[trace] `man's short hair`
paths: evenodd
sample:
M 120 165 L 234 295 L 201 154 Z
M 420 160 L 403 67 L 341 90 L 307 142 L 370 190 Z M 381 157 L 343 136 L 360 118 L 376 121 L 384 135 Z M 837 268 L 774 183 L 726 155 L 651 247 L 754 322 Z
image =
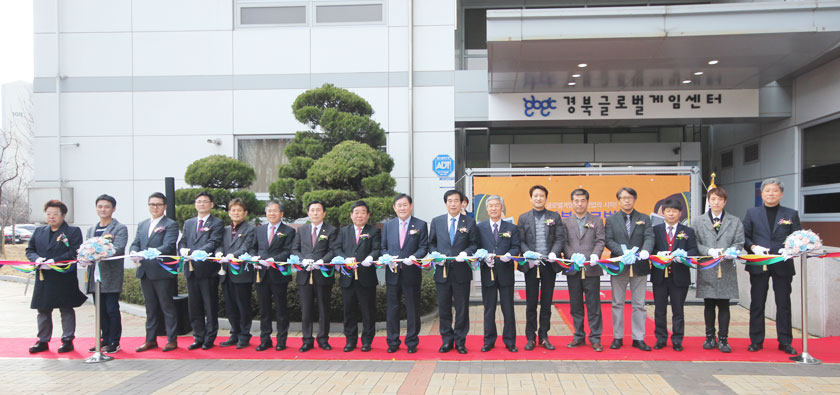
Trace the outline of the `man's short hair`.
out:
M 533 196 L 533 192 L 538 189 L 543 191 L 547 199 L 548 195 L 548 191 L 546 187 L 541 185 L 533 185 L 529 190 L 529 197 L 531 197 Z
M 443 198 L 444 203 L 446 203 L 448 199 L 448 197 L 454 195 L 458 195 L 459 199 L 459 201 L 463 201 L 465 196 L 464 195 L 464 194 L 457 190 L 452 189 L 454 190 L 449 190 L 444 193 Z
M 54 207 L 59 209 L 62 215 L 63 216 L 67 214 L 68 210 L 67 206 L 62 202 L 58 200 L 49 200 L 44 206 L 44 211 L 51 207 Z
M 311 206 L 316 204 L 321 205 L 322 209 L 323 210 L 324 210 L 325 212 L 326 208 L 323 202 L 319 200 L 313 200 L 307 204 L 307 212 L 311 207 Z
M 248 210 L 246 205 L 244 201 L 240 198 L 234 198 L 228 203 L 227 207 L 229 211 L 232 207 L 232 206 L 236 205 L 240 206 L 243 210 L 247 212 Z
M 279 209 L 279 211 L 283 212 L 284 210 L 284 208 L 282 203 L 276 200 L 269 200 L 266 204 L 265 208 L 266 207 L 267 208 L 273 205 L 277 205 Z
M 98 196 L 95 201 L 95 204 L 98 204 L 98 202 L 103 200 L 108 202 L 111 203 L 112 207 L 115 208 L 116 206 L 116 202 L 115 198 L 111 196 L 106 194 L 101 194 L 103 195 Z
M 503 198 L 499 195 L 491 195 L 485 198 L 485 205 L 491 201 L 492 200 L 497 200 L 501 203 L 502 210 L 505 210 L 505 203 Z
M 156 193 L 153 193 L 148 197 L 147 202 L 153 198 L 157 198 L 163 200 L 165 203 L 166 201 L 166 197 L 163 193 L 159 192 L 154 192 Z
M 572 191 L 570 195 L 570 199 L 574 201 L 574 197 L 580 195 L 584 195 L 587 201 L 588 199 L 589 201 L 590 196 L 588 191 L 582 188 L 577 188 Z
M 351 214 L 355 208 L 360 207 L 364 207 L 367 213 L 370 213 L 370 209 L 367 203 L 361 200 L 354 202 L 351 206 Z
M 413 200 L 411 196 L 407 194 L 403 193 L 400 193 L 394 198 L 393 205 L 396 205 L 397 201 L 402 200 L 400 199 L 406 198 L 410 204 L 413 204 Z
M 780 179 L 776 178 L 767 178 L 769 179 L 765 179 L 761 184 L 760 189 L 763 193 L 765 186 L 772 184 L 776 184 L 779 188 L 781 192 L 784 192 L 784 184 Z
M 708 191 L 708 195 L 715 195 L 723 199 L 724 200 L 728 200 L 728 196 L 726 191 L 724 188 L 720 187 L 717 187 L 713 188 Z
M 681 202 L 677 200 L 672 199 L 668 199 L 663 203 L 662 207 L 663 211 L 666 209 L 675 209 L 681 211 L 683 210 L 683 206 Z
M 632 195 L 634 199 L 638 198 L 637 192 L 633 188 L 629 187 L 621 187 L 616 194 L 616 198 L 619 199 L 622 192 L 626 192 L 631 195 Z
M 194 200 L 198 200 L 201 196 L 207 197 L 210 202 L 213 203 L 213 199 L 212 194 L 208 191 L 204 190 L 204 191 L 199 192 L 194 199 Z

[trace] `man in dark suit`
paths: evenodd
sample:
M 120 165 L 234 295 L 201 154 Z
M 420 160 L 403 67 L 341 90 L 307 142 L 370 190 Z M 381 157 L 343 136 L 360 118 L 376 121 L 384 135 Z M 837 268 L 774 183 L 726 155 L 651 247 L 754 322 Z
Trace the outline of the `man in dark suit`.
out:
M 443 194 L 448 213 L 437 217 L 431 221 L 429 233 L 429 248 L 449 257 L 456 257 L 454 262 L 449 260 L 438 262 L 439 268 L 435 272 L 435 277 L 438 299 L 440 330 L 442 345 L 439 352 L 444 353 L 455 347 L 459 353 L 466 354 L 465 340 L 469 330 L 469 298 L 470 284 L 473 274 L 466 257 L 477 251 L 478 235 L 474 219 L 461 214 L 462 192 L 455 190 L 450 190 Z M 454 305 L 455 311 L 455 324 L 453 329 L 452 320 L 452 309 Z
M 285 350 L 287 337 L 290 324 L 287 309 L 287 293 L 288 285 L 291 280 L 291 268 L 278 266 L 274 268 L 266 261 L 286 262 L 291 254 L 292 246 L 297 231 L 282 222 L 284 212 L 282 204 L 277 201 L 273 200 L 266 203 L 265 212 L 268 223 L 256 228 L 253 248 L 261 262 L 266 262 L 267 266 L 260 264 L 254 265 L 257 279 L 256 283 L 257 297 L 260 313 L 260 344 L 256 347 L 256 351 L 263 351 L 272 347 L 271 335 L 272 331 L 272 300 L 275 307 L 274 311 L 277 322 L 277 343 L 275 347 L 276 352 Z
M 548 339 L 553 298 L 556 275 L 562 269 L 555 263 L 540 264 L 540 260 L 531 260 L 526 264 L 520 265 L 519 269 L 525 274 L 526 290 L 526 324 L 525 333 L 527 341 L 524 350 L 529 351 L 535 348 L 538 334 L 539 344 L 549 350 L 556 349 Z M 545 209 L 548 193 L 547 188 L 541 185 L 535 185 L 530 188 L 529 193 L 532 209 L 520 216 L 517 223 L 520 235 L 521 250 L 525 252 L 531 251 L 539 254 L 543 258 L 555 259 L 560 254 L 565 241 L 565 236 L 560 215 Z M 537 305 L 539 305 L 539 328 L 537 324 Z
M 682 341 L 684 336 L 684 304 L 691 281 L 691 273 L 689 267 L 679 262 L 673 261 L 666 269 L 652 268 L 651 276 L 655 305 L 655 334 L 657 341 L 653 349 L 663 349 L 667 344 L 668 333 L 667 328 L 667 308 L 670 303 L 672 314 L 672 344 L 675 351 L 683 351 Z M 682 205 L 678 200 L 667 199 L 662 207 L 665 223 L 654 226 L 653 230 L 655 239 L 653 251 L 657 251 L 658 256 L 666 258 L 671 256 L 674 251 L 681 250 L 685 252 L 687 256 L 696 256 L 700 255 L 694 230 L 679 223 L 682 213 Z
M 238 350 L 247 347 L 251 337 L 250 330 L 252 323 L 251 295 L 256 271 L 250 269 L 246 263 L 233 264 L 239 266 L 238 270 L 231 266 L 231 261 L 246 253 L 250 255 L 254 253 L 255 226 L 246 221 L 248 212 L 243 199 L 235 198 L 228 203 L 228 214 L 232 221 L 231 225 L 225 227 L 222 244 L 217 248 L 216 257 L 221 259 L 224 274 L 221 279 L 226 312 L 231 327 L 229 339 L 219 345 L 223 347 L 236 345 Z
M 485 199 L 485 206 L 490 220 L 478 224 L 477 228 L 479 235 L 479 246 L 487 251 L 490 255 L 482 263 L 480 270 L 481 274 L 482 296 L 484 311 L 484 344 L 481 351 L 486 352 L 494 348 L 497 335 L 495 314 L 498 300 L 500 299 L 504 323 L 502 337 L 506 348 L 511 352 L 517 352 L 516 342 L 516 327 L 514 311 L 514 285 L 515 277 L 514 264 L 510 257 L 520 255 L 520 242 L 518 230 L 514 224 L 501 220 L 505 209 L 503 198 L 497 195 L 491 195 Z
M 187 347 L 190 351 L 199 348 L 206 350 L 212 348 L 218 332 L 218 309 L 219 271 L 221 267 L 217 260 L 194 261 L 188 258 L 188 267 L 184 272 L 187 282 L 190 319 L 193 331 L 194 343 Z M 197 213 L 197 217 L 186 220 L 183 229 L 183 234 L 178 246 L 181 256 L 188 256 L 191 252 L 202 251 L 212 254 L 221 245 L 224 232 L 224 222 L 210 214 L 213 205 L 212 196 L 209 192 L 203 191 L 196 196 L 194 203 Z
M 316 296 L 318 305 L 319 317 L 319 327 L 317 337 L 319 347 L 324 350 L 332 350 L 329 344 L 330 308 L 331 290 L 335 282 L 334 269 L 323 271 L 322 266 L 329 263 L 333 257 L 333 249 L 337 235 L 336 227 L 323 222 L 325 215 L 325 208 L 323 203 L 319 201 L 311 201 L 307 207 L 307 211 L 310 223 L 301 226 L 295 236 L 292 247 L 292 253 L 300 258 L 303 265 L 308 270 L 298 272 L 296 279 L 299 288 L 302 319 L 303 344 L 300 349 L 300 353 L 313 349 L 313 314 Z
M 651 220 L 648 216 L 635 210 L 635 205 L 637 198 L 637 193 L 633 188 L 623 187 L 617 192 L 616 196 L 619 201 L 620 211 L 613 214 L 606 219 L 605 234 L 606 246 L 610 251 L 612 257 L 620 257 L 624 255 L 624 249 L 630 250 L 638 246 L 638 260 L 625 266 L 623 270 L 617 275 L 611 276 L 612 296 L 612 314 L 614 339 L 609 348 L 618 349 L 622 347 L 624 334 L 624 312 L 626 296 L 626 290 L 629 283 L 631 293 L 632 313 L 632 329 L 633 347 L 649 352 L 652 348 L 644 342 L 647 314 L 645 308 L 645 299 L 647 276 L 650 272 L 649 256 L 654 246 L 654 239 Z
M 747 350 L 753 352 L 762 350 L 765 337 L 765 305 L 770 281 L 772 277 L 776 308 L 776 325 L 779 350 L 791 355 L 796 355 L 797 351 L 791 346 L 792 339 L 791 302 L 790 298 L 792 281 L 795 271 L 793 259 L 788 259 L 783 262 L 761 267 L 745 264 L 745 270 L 749 271 L 751 288 L 750 315 L 750 345 Z M 802 228 L 797 210 L 779 205 L 784 193 L 784 185 L 780 179 L 770 178 L 761 183 L 762 206 L 749 208 L 743 221 L 745 244 L 753 253 L 760 255 L 780 253 L 787 236 Z
M 163 255 L 175 255 L 178 236 L 178 222 L 164 216 L 166 208 L 166 198 L 164 194 L 157 192 L 148 197 L 148 204 L 151 218 L 141 221 L 138 225 L 135 238 L 130 248 L 131 258 L 138 266 L 136 276 L 140 281 L 146 309 L 146 342 L 136 349 L 138 353 L 159 347 L 156 338 L 157 328 L 162 320 L 165 324 L 168 341 L 161 351 L 167 352 L 177 348 L 177 327 L 178 321 L 177 310 L 173 299 L 177 290 L 177 271 L 168 271 L 161 266 L 159 259 L 146 260 L 136 253 L 155 247 Z
M 372 262 L 379 257 L 379 253 L 381 246 L 381 233 L 377 228 L 368 224 L 370 216 L 369 206 L 363 201 L 357 201 L 351 205 L 351 212 L 350 216 L 352 224 L 340 229 L 336 240 L 334 252 L 336 256 L 345 258 L 345 263 L 360 262 L 360 267 L 350 270 L 340 270 L 339 283 L 342 291 L 344 323 L 344 334 L 346 338 L 345 353 L 354 350 L 359 336 L 358 331 L 359 314 L 361 314 L 363 327 L 361 351 L 366 352 L 371 350 L 371 344 L 375 335 L 376 309 L 376 287 L 378 283 L 376 268 L 372 266 Z
M 590 264 L 584 267 L 584 271 L 570 271 L 566 272 L 570 303 L 570 311 L 573 321 L 574 331 L 573 340 L 568 345 L 569 349 L 585 345 L 584 312 L 584 295 L 590 333 L 589 338 L 592 348 L 597 352 L 604 351 L 601 344 L 602 326 L 602 319 L 600 301 L 600 278 L 602 271 L 600 266 Z M 593 215 L 587 211 L 588 207 L 589 192 L 580 188 L 572 191 L 571 196 L 573 211 L 573 215 L 562 219 L 566 240 L 562 251 L 567 259 L 578 253 L 592 262 L 599 260 L 605 245 L 605 232 L 602 219 Z
M 388 349 L 387 353 L 395 353 L 400 347 L 400 300 L 404 297 L 407 316 L 407 323 L 405 341 L 409 353 L 415 353 L 419 344 L 420 320 L 420 301 L 422 274 L 420 267 L 401 261 L 393 264 L 386 271 L 386 325 Z M 381 254 L 412 261 L 422 258 L 427 254 L 428 242 L 428 231 L 426 222 L 412 216 L 413 201 L 410 195 L 400 194 L 395 197 L 393 206 L 397 217 L 386 222 L 383 227 L 382 244 Z

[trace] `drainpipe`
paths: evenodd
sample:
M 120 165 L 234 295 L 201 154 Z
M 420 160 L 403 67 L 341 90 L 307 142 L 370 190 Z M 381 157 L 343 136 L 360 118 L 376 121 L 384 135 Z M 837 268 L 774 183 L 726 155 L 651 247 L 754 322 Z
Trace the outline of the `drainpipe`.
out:
M 413 52 L 414 48 L 413 41 L 413 10 L 414 0 L 409 0 L 408 3 L 408 87 L 408 134 L 409 164 L 409 195 L 414 196 L 414 172 L 413 168 L 414 156 L 413 145 L 414 147 L 414 138 L 413 117 L 414 113 L 413 102 L 413 87 L 414 89 L 413 72 L 414 68 L 413 63 Z
M 58 157 L 58 172 L 59 190 L 63 187 L 62 154 L 61 137 L 61 104 L 60 97 L 61 91 L 60 87 L 61 75 L 61 69 L 60 64 L 61 58 L 60 35 L 60 0 L 55 0 L 56 18 L 56 45 L 55 49 L 56 53 L 56 73 L 55 80 L 56 102 L 56 129 L 59 146 Z

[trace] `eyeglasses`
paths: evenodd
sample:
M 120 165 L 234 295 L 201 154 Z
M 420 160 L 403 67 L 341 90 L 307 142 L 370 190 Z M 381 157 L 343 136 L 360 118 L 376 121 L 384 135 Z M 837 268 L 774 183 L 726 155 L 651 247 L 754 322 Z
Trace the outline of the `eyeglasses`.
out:
M 148 205 L 151 207 L 155 207 L 155 208 L 164 206 L 167 204 L 163 203 L 149 203 Z

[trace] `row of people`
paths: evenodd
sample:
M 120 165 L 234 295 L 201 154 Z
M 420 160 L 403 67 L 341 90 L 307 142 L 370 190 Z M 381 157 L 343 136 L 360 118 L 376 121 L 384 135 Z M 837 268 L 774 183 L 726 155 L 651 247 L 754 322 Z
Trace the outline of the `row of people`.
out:
M 232 335 L 219 345 L 246 348 L 250 343 L 251 311 L 250 296 L 255 286 L 261 317 L 259 351 L 285 349 L 289 325 L 286 296 L 291 274 L 261 265 L 240 266 L 230 259 L 246 253 L 282 263 L 297 254 L 308 269 L 329 263 L 336 255 L 362 263 L 352 271 L 337 270 L 344 303 L 345 352 L 355 350 L 361 337 L 361 351 L 370 351 L 375 329 L 375 290 L 378 283 L 373 261 L 383 255 L 416 260 L 434 251 L 456 259 L 439 262 L 434 274 L 440 323 L 441 353 L 454 349 L 466 354 L 466 337 L 469 331 L 469 295 L 473 272 L 464 262 L 480 248 L 492 254 L 480 263 L 481 289 L 484 311 L 484 352 L 494 348 L 498 336 L 495 321 L 496 306 L 500 303 L 504 321 L 501 341 L 510 352 L 517 352 L 513 293 L 516 268 L 524 273 L 526 288 L 526 351 L 539 346 L 555 350 L 548 337 L 556 274 L 567 276 L 574 330 L 570 348 L 586 345 L 584 316 L 588 316 L 589 342 L 595 351 L 603 351 L 600 288 L 601 267 L 588 264 L 582 271 L 565 270 L 553 259 L 581 254 L 596 261 L 607 247 L 615 258 L 636 247 L 639 259 L 611 277 L 613 337 L 612 350 L 623 347 L 625 293 L 629 285 L 631 295 L 633 347 L 648 351 L 652 348 L 645 343 L 645 294 L 648 275 L 654 287 L 656 350 L 667 346 L 666 306 L 673 308 L 671 346 L 680 352 L 684 335 L 683 307 L 691 280 L 689 268 L 678 264 L 659 269 L 648 260 L 651 252 L 664 257 L 679 248 L 691 255 L 719 256 L 746 246 L 759 255 L 779 248 L 788 234 L 801 228 L 795 211 L 778 205 L 784 190 L 781 181 L 770 178 L 761 185 L 764 206 L 749 210 L 743 222 L 724 211 L 728 194 L 721 187 L 709 191 L 710 212 L 693 220 L 691 228 L 679 223 L 683 208 L 677 200 L 664 202 L 664 224 L 653 226 L 649 217 L 635 210 L 636 190 L 622 187 L 616 195 L 621 210 L 604 221 L 588 212 L 589 192 L 579 188 L 570 193 L 574 214 L 565 218 L 545 209 L 549 190 L 537 184 L 528 190 L 533 209 L 519 216 L 517 226 L 504 220 L 504 199 L 495 195 L 484 199 L 489 220 L 479 224 L 461 211 L 466 197 L 457 190 L 446 191 L 443 198 L 447 212 L 428 223 L 412 216 L 413 198 L 402 193 L 393 200 L 396 217 L 384 223 L 381 230 L 369 223 L 370 209 L 362 200 L 351 207 L 351 225 L 338 229 L 324 222 L 325 206 L 316 200 L 307 206 L 309 222 L 296 230 L 282 222 L 283 205 L 273 200 L 266 205 L 267 224 L 255 226 L 246 221 L 246 204 L 236 198 L 227 205 L 232 226 L 211 215 L 212 196 L 204 191 L 195 198 L 197 217 L 186 220 L 180 240 L 177 222 L 164 216 L 166 196 L 157 192 L 148 198 L 151 217 L 140 223 L 130 253 L 156 248 L 164 255 L 188 255 L 190 251 L 216 252 L 217 260 L 189 261 L 183 269 L 189 292 L 189 311 L 194 340 L 188 349 L 212 349 L 218 334 L 218 288 L 221 284 Z M 415 353 L 419 343 L 421 270 L 417 265 L 398 263 L 385 272 L 388 352 L 397 352 L 404 341 L 409 353 Z M 177 349 L 177 316 L 173 298 L 177 290 L 177 272 L 158 261 L 133 256 L 146 302 L 146 341 L 137 352 L 157 348 L 156 335 L 158 325 L 165 325 L 168 341 L 162 351 Z M 30 352 L 45 351 L 52 331 L 51 309 L 60 308 L 64 330 L 60 352 L 71 350 L 75 322 L 73 310 L 85 300 L 75 281 L 74 266 L 63 272 L 49 270 L 50 265 L 39 265 L 38 273 L 46 273 L 36 283 L 32 307 L 38 309 L 39 340 Z M 794 270 L 790 259 L 765 269 L 749 266 L 751 286 L 750 352 L 761 349 L 764 338 L 764 305 L 771 276 L 776 296 L 779 349 L 792 354 L 790 320 L 790 287 Z M 738 296 L 734 256 L 727 255 L 716 271 L 698 271 L 697 294 L 705 303 L 706 341 L 702 347 L 728 352 L 729 300 Z M 327 264 L 323 270 L 299 271 L 294 277 L 300 293 L 303 335 L 301 353 L 316 346 L 329 351 L 329 299 L 336 275 Z M 62 222 L 67 206 L 53 200 L 45 206 L 48 225 L 37 230 L 26 252 L 32 262 L 70 260 L 81 241 L 81 231 Z M 103 316 L 101 331 L 106 353 L 119 351 L 120 326 L 117 299 L 122 284 L 109 283 L 102 291 Z M 96 200 L 100 223 L 88 230 L 88 236 L 111 235 L 120 256 L 128 239 L 125 227 L 111 217 L 117 202 L 105 194 Z M 121 259 L 101 263 L 102 279 L 122 277 Z M 407 318 L 406 335 L 400 340 L 400 302 L 405 304 Z M 520 266 L 511 258 L 528 252 L 530 260 Z M 272 312 L 277 319 L 276 345 L 272 340 Z M 316 310 L 319 324 L 316 337 L 312 331 Z M 718 333 L 715 327 L 716 309 L 719 320 Z

